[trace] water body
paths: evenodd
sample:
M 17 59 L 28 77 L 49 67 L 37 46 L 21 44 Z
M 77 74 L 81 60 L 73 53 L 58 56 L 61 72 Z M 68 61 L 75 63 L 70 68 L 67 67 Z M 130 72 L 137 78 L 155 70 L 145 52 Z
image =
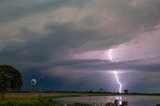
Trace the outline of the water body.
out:
M 84 96 L 86 97 L 74 97 L 60 98 L 56 99 L 58 103 L 59 102 L 63 104 L 79 103 L 95 104 L 99 106 L 105 106 L 106 103 L 110 102 L 114 102 L 114 100 L 117 100 L 122 99 L 124 101 L 128 101 L 128 106 L 156 106 L 156 104 L 160 104 L 160 96 L 98 96 L 88 97 Z

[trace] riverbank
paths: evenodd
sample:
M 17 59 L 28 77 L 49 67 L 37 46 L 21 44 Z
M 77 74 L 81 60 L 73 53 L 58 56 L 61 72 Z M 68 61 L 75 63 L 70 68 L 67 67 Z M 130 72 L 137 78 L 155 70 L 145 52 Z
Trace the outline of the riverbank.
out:
M 80 93 L 8 93 L 6 94 L 5 95 L 5 99 L 0 101 L 0 106 L 63 106 L 63 105 L 55 101 L 54 98 L 71 97 L 79 97 L 87 95 L 88 96 L 95 96 L 99 94 Z M 92 106 L 88 104 L 83 104 L 76 103 L 68 105 L 69 106 Z
M 123 95 L 111 94 L 95 93 L 8 93 L 6 94 L 5 95 L 5 99 L 0 101 L 0 106 L 63 106 L 62 104 L 57 102 L 56 100 L 57 98 L 74 97 L 84 97 L 101 96 L 123 96 Z M 68 105 L 68 106 L 72 105 L 70 106 L 91 106 L 87 104 L 77 104 L 77 102 L 76 102 L 73 104 Z M 131 96 L 144 96 L 142 95 L 124 95 L 130 97 Z M 155 96 L 153 95 L 147 95 L 150 96 Z M 147 96 L 146 94 L 145 96 Z M 158 104 L 157 106 L 159 106 Z

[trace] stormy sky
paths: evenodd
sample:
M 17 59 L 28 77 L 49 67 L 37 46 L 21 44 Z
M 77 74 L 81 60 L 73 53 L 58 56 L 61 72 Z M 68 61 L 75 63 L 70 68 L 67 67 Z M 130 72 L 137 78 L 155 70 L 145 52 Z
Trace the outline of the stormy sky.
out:
M 119 79 L 123 86 L 122 89 L 128 89 L 132 92 L 160 92 L 160 67 L 160 0 L 0 0 L 0 64 L 9 64 L 18 69 L 22 74 L 24 82 L 23 90 L 24 88 L 26 90 L 30 88 L 30 80 L 34 78 L 38 79 L 39 76 L 44 76 L 45 85 L 45 89 L 50 90 L 98 90 L 102 87 L 105 91 L 118 92 L 118 87 L 113 71 L 117 71 Z M 109 57 L 109 50 L 112 50 L 112 62 Z M 39 83 L 38 81 L 36 89 L 39 89 Z

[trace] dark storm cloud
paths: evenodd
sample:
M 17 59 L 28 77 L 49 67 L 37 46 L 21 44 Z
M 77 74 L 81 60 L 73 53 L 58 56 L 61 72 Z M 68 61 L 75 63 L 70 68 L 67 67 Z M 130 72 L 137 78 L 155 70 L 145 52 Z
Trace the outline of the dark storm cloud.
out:
M 102 49 L 97 47 L 101 46 L 101 41 L 105 38 L 106 40 L 106 44 L 104 41 L 103 46 L 112 45 L 107 42 L 109 42 L 113 44 L 113 41 L 110 41 L 108 37 L 104 37 L 105 36 L 100 37 L 96 36 L 99 34 L 95 31 L 90 29 L 91 30 L 87 30 L 85 29 L 79 30 L 75 29 L 75 25 L 69 24 L 63 24 L 53 23 L 45 26 L 43 30 L 44 33 L 41 33 L 35 32 L 27 28 L 22 27 L 21 30 L 21 38 L 24 42 L 23 43 L 11 42 L 8 43 L 6 48 L 1 51 L 1 58 L 6 58 L 5 61 L 7 61 L 8 59 L 10 62 L 13 61 L 18 60 L 22 63 L 33 63 L 37 62 L 37 63 L 41 62 L 45 62 L 49 61 L 53 59 L 55 61 L 58 59 L 63 59 L 66 55 L 66 57 L 69 55 L 68 52 L 70 49 L 74 49 L 79 48 L 86 43 L 91 42 L 99 42 L 100 40 L 100 44 L 97 44 L 93 47 L 90 48 L 95 49 Z M 9 60 L 11 57 L 12 59 L 13 60 Z
M 142 1 L 134 0 L 118 0 L 120 1 L 112 0 L 114 1 L 108 0 L 113 3 L 112 4 L 111 6 L 114 5 L 113 9 L 115 10 L 112 10 L 119 14 L 119 16 L 123 17 L 125 18 L 121 20 L 123 21 L 127 21 L 128 23 L 132 23 L 133 27 L 131 28 L 134 28 L 138 26 L 139 29 L 142 26 L 148 29 L 149 28 L 153 29 L 155 25 L 157 25 L 159 23 L 160 17 L 160 12 L 159 14 L 160 7 L 159 7 L 160 5 L 160 1 L 158 0 L 153 1 L 149 0 L 140 0 Z
M 15 64 L 16 66 L 22 64 L 25 66 L 23 67 L 33 67 L 31 66 L 38 67 L 40 62 L 42 64 L 49 61 L 55 61 L 58 59 L 62 60 L 64 57 L 68 55 L 68 50 L 72 49 L 70 48 L 75 48 L 86 42 L 95 34 L 94 31 L 89 31 L 87 30 L 85 31 L 71 30 L 75 27 L 72 25 L 65 24 L 61 25 L 57 24 L 53 24 L 51 25 L 47 25 L 44 29 L 44 33 L 43 34 L 32 31 L 26 28 L 21 28 L 22 40 L 26 41 L 21 44 L 21 43 L 12 42 L 8 43 L 7 47 L 0 52 L 0 57 L 3 61 L 0 62 L 5 63 Z M 41 36 L 42 37 L 37 37 L 37 36 Z
M 123 71 L 131 73 L 138 72 L 159 72 L 160 70 L 160 64 L 144 64 L 136 63 L 137 61 L 138 60 L 134 61 L 117 62 L 112 62 L 104 60 L 100 60 L 94 59 L 92 60 L 66 60 L 65 62 L 65 60 L 53 63 L 48 63 L 47 67 L 53 68 L 52 72 L 53 70 L 54 72 L 54 68 L 60 67 L 67 70 L 69 69 L 70 70 L 77 71 L 75 70 L 79 71 L 79 70 L 83 72 L 83 71 L 86 72 L 91 72 L 89 73 L 96 72 L 108 72 L 116 70 L 120 72 L 124 72 Z
M 124 70 L 131 73 L 136 72 L 159 72 L 160 67 L 158 63 L 150 63 L 144 64 L 143 65 L 144 61 L 148 61 L 146 57 L 144 60 L 140 59 L 130 61 L 128 58 L 128 61 L 111 62 L 106 60 L 98 59 L 74 59 L 74 54 L 79 53 L 83 53 L 91 51 L 106 50 L 109 48 L 115 48 L 124 43 L 134 40 L 138 32 L 142 30 L 146 32 L 155 30 L 159 24 L 160 20 L 160 0 L 117 0 L 50 0 L 0 0 L 0 28 L 1 32 L 0 37 L 0 64 L 10 64 L 21 70 L 26 79 L 25 80 L 30 79 L 29 73 L 33 78 L 37 74 L 45 74 L 62 83 L 63 76 L 72 76 L 71 78 L 75 76 L 80 79 L 84 79 L 96 77 L 95 72 L 105 72 L 116 70 Z M 85 71 L 91 74 L 84 75 Z M 60 83 L 56 85 L 60 88 Z M 73 84 L 74 88 L 78 84 Z M 84 83 L 82 80 L 80 83 Z M 143 46 L 141 49 L 143 50 Z M 57 77 L 60 76 L 61 78 Z
M 76 2 L 73 0 L 33 0 L 35 1 L 31 0 L 26 0 L 28 1 L 24 0 L 0 0 L 0 22 L 5 22 L 13 20 L 18 20 L 16 19 L 22 18 L 26 16 L 36 14 L 40 12 L 44 12 L 51 9 L 56 9 L 66 5 L 77 5 L 77 6 L 82 4 L 84 0 L 77 0 L 77 2 Z
M 139 28 L 143 26 L 144 27 L 148 29 L 154 29 L 154 26 L 158 24 L 159 23 L 160 15 L 159 11 L 160 7 L 159 5 L 160 3 L 159 1 L 152 1 L 144 0 L 140 2 L 141 1 L 133 0 L 119 0 L 121 1 L 114 0 L 110 0 L 106 1 L 102 0 L 103 1 L 94 1 L 89 4 L 89 9 L 85 10 L 90 12 L 90 9 L 95 8 L 90 6 L 99 5 L 95 3 L 105 4 L 106 6 L 102 5 L 102 13 L 106 10 L 107 15 L 109 16 L 113 14 L 115 14 L 116 19 L 116 23 L 117 27 L 113 27 L 113 28 L 108 25 L 102 27 L 109 27 L 106 29 L 102 30 L 103 34 L 99 31 L 95 31 L 95 29 L 83 29 L 79 31 L 73 32 L 72 33 L 72 29 L 78 25 L 73 25 L 73 23 L 63 24 L 60 25 L 55 23 L 47 25 L 43 29 L 48 33 L 43 34 L 48 36 L 44 39 L 43 43 L 39 43 L 41 38 L 39 38 L 39 36 L 35 36 L 36 35 L 40 34 L 37 32 L 33 33 L 29 31 L 23 32 L 20 34 L 25 37 L 21 39 L 27 40 L 31 40 L 30 44 L 31 42 L 32 44 L 32 39 L 37 39 L 39 39 L 37 41 L 43 48 L 43 45 L 48 42 L 47 41 L 51 43 L 51 40 L 54 40 L 51 45 L 54 45 L 55 48 L 59 47 L 60 44 L 63 50 L 65 47 L 70 48 L 79 48 L 87 50 L 100 49 L 108 48 L 109 47 L 113 45 L 117 45 L 128 41 L 133 39 L 135 34 L 131 34 L 139 30 Z M 14 16 L 18 17 L 20 13 L 23 17 L 32 11 L 36 13 L 37 11 L 46 12 L 41 10 L 48 10 L 45 8 L 56 7 L 56 9 L 55 10 L 64 6 L 64 7 L 68 5 L 75 4 L 76 4 L 77 7 L 80 2 L 79 0 L 75 2 L 71 0 L 67 1 L 63 0 L 57 1 L 58 0 L 50 1 L 45 1 L 41 0 L 43 1 L 27 1 L 23 2 L 21 1 L 9 2 L 5 1 L 6 4 L 12 5 L 14 9 L 10 8 L 5 5 L 3 5 L 7 8 L 5 12 L 1 13 L 2 19 L 7 19 L 7 17 L 6 16 L 10 17 Z M 99 18 L 101 18 L 101 14 L 91 12 L 91 17 L 93 13 L 93 18 L 96 18 L 95 22 L 95 26 L 100 21 L 96 17 L 96 15 L 100 15 Z M 81 20 L 83 24 L 83 20 L 88 23 L 86 20 L 88 18 L 85 18 Z M 90 20 L 92 23 L 93 19 L 88 15 L 85 17 L 90 17 Z M 97 13 L 101 11 L 101 9 L 96 9 Z M 135 5 L 136 6 L 132 6 L 132 2 L 138 3 L 133 5 Z M 30 36 L 27 36 L 26 33 L 30 33 Z M 57 4 L 62 4 L 64 3 L 66 5 L 59 5 Z M 10 14 L 8 9 L 12 10 Z M 86 5 L 85 4 L 83 0 L 83 5 Z M 129 30 L 124 32 L 123 31 L 123 30 Z M 20 8 L 15 6 L 21 6 Z M 118 28 L 121 31 L 117 31 Z M 56 32 L 56 35 L 52 33 Z M 16 9 L 20 10 L 22 11 L 16 11 L 18 10 Z M 89 26 L 91 25 L 87 24 L 85 24 Z M 30 8 L 27 6 L 30 5 Z M 33 38 L 34 35 L 36 38 Z M 36 43 L 36 40 L 33 42 Z M 82 8 L 84 7 L 80 7 L 80 9 Z M 5 14 L 9 14 L 9 15 L 5 15 Z M 28 45 L 27 42 L 26 45 Z M 27 4 L 24 3 L 29 3 Z M 125 28 L 128 27 L 127 29 Z M 79 46 L 81 45 L 82 47 Z

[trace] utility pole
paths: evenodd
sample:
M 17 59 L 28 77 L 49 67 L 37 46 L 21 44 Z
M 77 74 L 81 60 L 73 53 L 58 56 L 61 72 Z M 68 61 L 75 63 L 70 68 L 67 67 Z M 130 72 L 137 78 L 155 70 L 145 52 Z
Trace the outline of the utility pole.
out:
M 44 76 L 43 75 L 39 77 L 40 84 L 40 88 L 42 94 L 43 93 L 43 89 L 44 81 Z

